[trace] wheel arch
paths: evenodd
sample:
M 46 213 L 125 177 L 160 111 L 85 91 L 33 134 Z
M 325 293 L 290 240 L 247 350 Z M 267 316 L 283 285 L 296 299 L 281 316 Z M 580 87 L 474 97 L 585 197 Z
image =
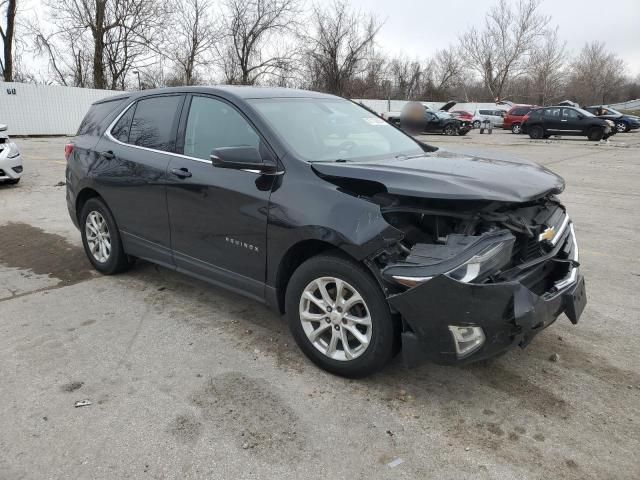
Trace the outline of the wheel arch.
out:
M 98 197 L 104 201 L 101 195 L 94 189 L 90 187 L 82 188 L 76 197 L 75 206 L 75 215 L 79 224 L 80 222 L 80 214 L 84 206 L 89 199 Z
M 352 261 L 363 265 L 371 274 L 378 284 L 376 277 L 371 270 L 367 262 L 360 261 L 343 249 L 329 242 L 316 239 L 306 239 L 292 245 L 286 252 L 279 263 L 276 278 L 276 284 L 277 308 L 281 314 L 285 314 L 285 301 L 286 291 L 291 277 L 298 267 L 311 258 L 324 253 L 330 253 L 347 258 Z

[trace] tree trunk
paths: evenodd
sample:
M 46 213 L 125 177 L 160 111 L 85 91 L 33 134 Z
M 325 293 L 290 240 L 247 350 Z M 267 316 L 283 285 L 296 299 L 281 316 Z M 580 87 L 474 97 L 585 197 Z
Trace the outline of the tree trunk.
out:
M 4 41 L 4 74 L 3 72 L 4 81 L 10 82 L 13 78 L 13 43 L 16 9 L 17 0 L 9 0 L 7 11 L 7 22 L 6 33 L 3 39 Z
M 94 42 L 93 73 L 93 78 L 94 88 L 99 89 L 106 89 L 106 83 L 103 58 L 104 54 L 104 28 L 106 4 L 106 0 L 96 0 L 95 21 L 95 25 L 92 31 Z

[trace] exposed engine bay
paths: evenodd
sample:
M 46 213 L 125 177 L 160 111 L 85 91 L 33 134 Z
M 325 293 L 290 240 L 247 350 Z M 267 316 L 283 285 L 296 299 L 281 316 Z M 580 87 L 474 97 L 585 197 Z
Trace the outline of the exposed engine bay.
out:
M 411 287 L 421 282 L 410 278 L 423 279 L 446 273 L 456 280 L 473 283 L 489 283 L 510 280 L 525 267 L 534 265 L 556 253 L 558 243 L 557 234 L 563 236 L 562 225 L 568 218 L 564 208 L 554 196 L 548 196 L 528 203 L 515 205 L 496 202 L 443 201 L 424 199 L 404 198 L 380 192 L 369 199 L 380 205 L 383 216 L 388 223 L 404 233 L 404 238 L 395 246 L 376 258 L 384 279 Z M 571 263 L 566 254 L 560 254 L 553 262 L 562 264 L 551 280 L 557 279 L 566 272 Z M 456 270 L 460 265 L 473 259 L 488 256 L 492 258 L 479 267 Z

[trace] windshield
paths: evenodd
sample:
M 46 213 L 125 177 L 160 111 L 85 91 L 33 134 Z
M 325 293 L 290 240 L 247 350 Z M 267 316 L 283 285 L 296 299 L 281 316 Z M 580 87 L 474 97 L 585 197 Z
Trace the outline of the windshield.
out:
M 418 155 L 424 153 L 417 143 L 382 119 L 348 100 L 327 98 L 272 98 L 247 100 L 266 120 L 281 138 L 297 155 L 310 162 L 365 159 L 373 159 L 380 157 Z
M 580 108 L 575 108 L 576 111 L 580 113 L 586 117 L 593 117 L 596 115 L 592 114 L 592 113 Z

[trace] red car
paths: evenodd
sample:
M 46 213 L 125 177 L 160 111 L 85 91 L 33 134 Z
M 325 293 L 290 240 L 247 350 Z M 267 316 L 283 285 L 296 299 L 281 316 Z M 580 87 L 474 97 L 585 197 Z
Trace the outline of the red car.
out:
M 531 105 L 514 105 L 507 113 L 504 118 L 503 125 L 503 129 L 511 130 L 513 134 L 518 134 L 522 133 L 522 124 L 525 116 L 532 110 L 538 107 Z
M 463 111 L 462 110 L 458 111 L 454 111 L 448 112 L 455 118 L 465 121 L 472 121 L 473 117 L 473 114 L 467 111 Z

